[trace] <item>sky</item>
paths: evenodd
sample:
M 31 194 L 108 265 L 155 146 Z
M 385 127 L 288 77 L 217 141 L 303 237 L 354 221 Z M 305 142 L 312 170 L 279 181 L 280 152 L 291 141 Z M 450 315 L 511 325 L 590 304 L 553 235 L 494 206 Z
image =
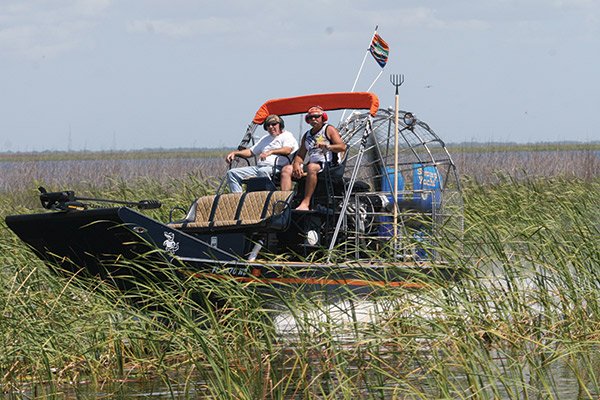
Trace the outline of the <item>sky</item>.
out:
M 308 3 L 292 0 L 0 0 L 0 152 L 75 150 L 129 150 L 155 148 L 203 148 L 236 147 L 258 107 L 268 99 L 351 90 L 376 27 L 390 47 L 389 61 L 371 90 L 379 96 L 382 107 L 394 106 L 394 87 L 389 80 L 392 73 L 405 75 L 399 94 L 400 108 L 412 112 L 427 124 L 447 143 L 470 142 L 507 142 L 528 143 L 570 140 L 585 142 L 600 140 L 600 0 L 379 0 L 314 0 Z M 382 69 L 368 55 L 354 90 L 366 91 Z M 287 128 L 297 135 L 302 128 L 299 121 L 287 121 Z

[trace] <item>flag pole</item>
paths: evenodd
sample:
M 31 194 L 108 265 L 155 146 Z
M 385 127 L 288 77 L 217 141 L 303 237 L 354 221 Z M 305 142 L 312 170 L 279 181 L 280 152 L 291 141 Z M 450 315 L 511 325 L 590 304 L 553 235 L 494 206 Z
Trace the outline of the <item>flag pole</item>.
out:
M 381 37 L 375 33 L 372 43 L 369 49 L 376 61 L 381 66 L 381 70 L 371 84 L 367 90 L 368 93 L 374 85 L 382 74 L 386 64 L 389 52 L 389 47 L 385 41 Z M 377 43 L 374 47 L 373 43 L 377 38 Z
M 355 89 L 365 63 L 369 53 L 369 48 L 367 48 L 358 72 L 351 90 L 353 93 Z M 369 42 L 369 47 L 373 39 L 377 33 L 378 25 L 376 25 L 374 32 Z M 344 109 L 343 113 L 340 119 L 340 122 L 343 121 L 347 109 Z
M 367 90 L 367 92 L 369 92 L 373 86 L 382 74 L 383 72 L 383 67 L 382 69 L 375 79 L 372 83 Z
M 354 83 L 352 87 L 351 92 L 354 92 L 356 86 L 363 68 L 366 60 L 369 53 L 369 48 L 367 48 L 357 75 L 355 79 Z M 378 25 L 377 25 L 373 34 L 369 42 L 369 46 L 373 40 L 373 39 L 377 33 Z

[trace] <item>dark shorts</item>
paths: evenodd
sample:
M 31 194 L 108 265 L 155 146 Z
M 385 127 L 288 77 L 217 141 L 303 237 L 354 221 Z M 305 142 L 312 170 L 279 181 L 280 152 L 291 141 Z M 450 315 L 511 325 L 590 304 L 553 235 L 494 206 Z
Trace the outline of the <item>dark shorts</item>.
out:
M 328 162 L 311 162 L 314 164 L 319 164 L 320 166 L 319 173 L 323 171 L 324 167 L 327 166 L 330 168 L 336 166 L 337 164 L 338 163 Z M 307 164 L 305 164 L 304 167 L 305 172 L 307 172 L 307 167 L 306 169 Z

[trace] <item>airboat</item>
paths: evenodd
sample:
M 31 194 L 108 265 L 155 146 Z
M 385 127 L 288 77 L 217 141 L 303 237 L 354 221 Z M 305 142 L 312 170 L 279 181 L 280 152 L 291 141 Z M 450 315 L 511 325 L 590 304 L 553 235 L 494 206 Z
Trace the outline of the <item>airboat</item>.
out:
M 6 216 L 7 226 L 54 270 L 101 278 L 125 290 L 131 289 L 136 281 L 147 279 L 149 274 L 160 281 L 164 268 L 173 269 L 188 279 L 204 279 L 216 282 L 222 279 L 273 286 L 337 287 L 351 290 L 393 286 L 420 285 L 411 276 L 426 276 L 442 272 L 451 274 L 457 270 L 444 256 L 439 246 L 462 236 L 463 226 L 462 197 L 456 168 L 444 143 L 430 127 L 411 113 L 392 108 L 380 109 L 378 96 L 369 92 L 319 94 L 269 100 L 260 106 L 242 138 L 239 148 L 251 146 L 259 136 L 258 129 L 270 113 L 282 116 L 302 115 L 310 106 L 319 105 L 326 111 L 343 110 L 351 113 L 338 124 L 340 135 L 348 146 L 338 165 L 326 167 L 320 174 L 310 211 L 294 210 L 303 193 L 303 181 L 298 181 L 293 191 L 278 191 L 276 178 L 250 178 L 243 193 L 228 193 L 223 184 L 211 195 L 190 199 L 191 206 L 171 209 L 169 221 L 158 221 L 144 214 L 143 210 L 160 206 L 159 200 L 135 202 L 78 197 L 73 191 L 48 192 L 41 187 L 40 199 L 45 213 Z

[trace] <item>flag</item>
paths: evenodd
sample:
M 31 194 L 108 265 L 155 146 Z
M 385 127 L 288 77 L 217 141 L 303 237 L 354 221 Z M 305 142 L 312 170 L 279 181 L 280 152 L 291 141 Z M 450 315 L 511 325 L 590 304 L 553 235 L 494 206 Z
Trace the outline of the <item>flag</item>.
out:
M 387 43 L 376 33 L 373 38 L 369 50 L 372 55 L 377 63 L 383 68 L 387 63 L 389 51 L 389 47 Z

